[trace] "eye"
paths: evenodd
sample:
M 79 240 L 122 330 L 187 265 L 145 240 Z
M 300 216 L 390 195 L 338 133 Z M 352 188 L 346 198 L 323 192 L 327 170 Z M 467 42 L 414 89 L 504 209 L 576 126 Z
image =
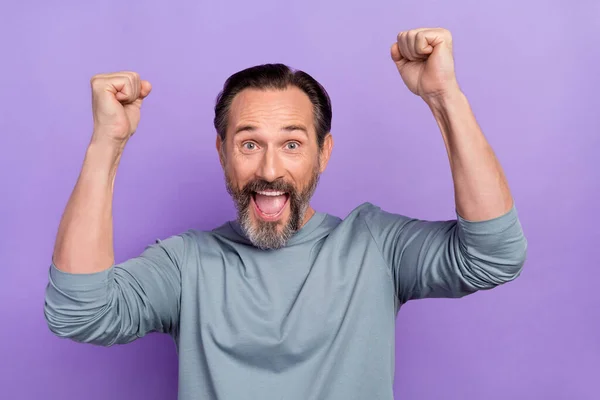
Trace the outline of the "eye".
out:
M 288 142 L 286 145 L 287 149 L 290 150 L 297 150 L 299 147 L 300 146 L 299 143 L 295 142 Z
M 246 150 L 255 150 L 256 148 L 256 144 L 253 142 L 246 142 L 242 144 L 242 147 Z

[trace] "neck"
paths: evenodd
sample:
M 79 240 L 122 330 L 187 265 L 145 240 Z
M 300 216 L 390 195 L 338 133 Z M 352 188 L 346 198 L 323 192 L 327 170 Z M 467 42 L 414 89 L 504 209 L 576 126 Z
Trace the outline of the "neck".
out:
M 315 210 L 309 205 L 306 212 L 305 213 L 304 218 L 302 222 L 301 227 L 303 227 L 312 217 L 315 213 Z

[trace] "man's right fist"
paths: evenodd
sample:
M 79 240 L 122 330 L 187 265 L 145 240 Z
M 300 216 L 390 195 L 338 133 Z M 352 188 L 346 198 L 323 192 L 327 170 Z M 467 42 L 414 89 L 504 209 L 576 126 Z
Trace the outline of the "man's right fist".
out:
M 124 71 L 115 73 L 95 75 L 91 80 L 94 127 L 94 139 L 109 139 L 123 145 L 134 133 L 140 120 L 140 112 L 142 101 L 151 92 L 151 84 L 141 79 L 138 73 Z

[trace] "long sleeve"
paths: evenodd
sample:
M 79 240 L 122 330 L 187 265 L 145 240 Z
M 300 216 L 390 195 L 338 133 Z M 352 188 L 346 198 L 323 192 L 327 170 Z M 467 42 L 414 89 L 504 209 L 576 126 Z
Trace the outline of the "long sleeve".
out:
M 401 303 L 414 299 L 427 298 L 458 298 L 480 290 L 490 289 L 513 280 L 520 275 L 526 259 L 527 243 L 514 204 L 510 211 L 499 217 L 490 220 L 474 222 L 465 220 L 457 212 L 457 219 L 446 221 L 425 221 L 383 211 L 379 208 L 372 205 L 365 210 L 364 219 L 391 273 L 398 297 Z
M 44 314 L 50 330 L 58 336 L 72 339 L 76 341 L 108 346 L 115 344 L 128 343 L 152 331 L 175 334 L 178 326 L 181 286 L 181 267 L 185 252 L 183 236 L 174 236 L 162 241 L 158 240 L 143 251 L 141 255 L 114 266 L 102 272 L 87 274 L 72 274 L 61 271 L 51 264 L 45 300 Z

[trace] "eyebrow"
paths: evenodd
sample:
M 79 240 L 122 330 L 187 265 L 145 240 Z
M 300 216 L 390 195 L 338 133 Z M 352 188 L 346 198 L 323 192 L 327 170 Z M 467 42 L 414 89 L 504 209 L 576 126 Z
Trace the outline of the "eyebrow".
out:
M 304 132 L 305 135 L 308 136 L 308 132 L 307 128 L 303 125 L 299 124 L 292 124 L 290 125 L 286 125 L 281 128 L 282 131 L 290 132 L 298 130 Z M 257 131 L 258 129 L 255 125 L 246 124 L 240 126 L 235 129 L 234 135 L 236 134 L 244 131 L 251 132 Z

